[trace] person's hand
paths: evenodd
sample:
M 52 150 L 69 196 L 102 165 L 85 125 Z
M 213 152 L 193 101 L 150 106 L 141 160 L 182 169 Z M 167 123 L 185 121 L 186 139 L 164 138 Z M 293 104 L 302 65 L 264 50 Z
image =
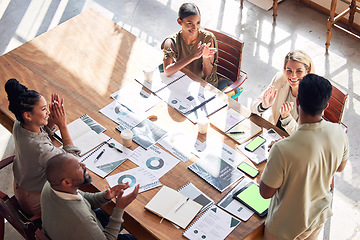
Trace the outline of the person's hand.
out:
M 125 196 L 123 196 L 124 191 L 125 190 L 121 189 L 117 197 L 116 198 L 116 207 L 120 209 L 125 209 L 136 197 L 138 193 L 139 189 L 139 185 L 138 183 L 133 191 L 133 192 Z
M 277 142 L 285 138 L 283 135 L 282 138 L 277 140 L 272 141 L 268 146 L 268 151 L 270 151 L 271 147 Z
M 193 58 L 196 59 L 200 59 L 198 58 L 202 57 L 204 51 L 205 45 L 204 43 L 203 45 L 201 41 L 200 41 L 197 47 L 194 51 L 193 54 Z
M 284 103 L 283 103 L 280 109 L 280 114 L 282 119 L 284 119 L 288 117 L 289 115 L 290 117 L 290 112 L 293 108 L 294 103 L 292 102 L 286 102 Z
M 107 188 L 107 189 L 104 193 L 104 198 L 107 200 L 112 200 L 110 199 L 114 198 L 119 195 L 120 191 L 129 188 L 129 183 L 127 182 L 123 184 L 119 184 L 111 188 Z
M 262 107 L 267 109 L 268 108 L 272 106 L 274 102 L 277 95 L 277 88 L 276 90 L 274 86 L 272 86 L 266 90 L 263 96 Z
M 204 42 L 203 46 L 204 45 L 202 57 L 205 58 L 209 58 L 214 55 L 217 51 L 217 49 L 215 48 L 210 48 L 211 44 L 211 42 L 207 43 L 209 44 L 205 44 Z
M 64 105 L 64 100 L 62 97 L 61 100 L 58 94 L 52 94 L 52 101 L 49 105 L 50 115 L 51 121 L 57 125 L 60 128 L 64 126 L 66 126 L 66 117 Z

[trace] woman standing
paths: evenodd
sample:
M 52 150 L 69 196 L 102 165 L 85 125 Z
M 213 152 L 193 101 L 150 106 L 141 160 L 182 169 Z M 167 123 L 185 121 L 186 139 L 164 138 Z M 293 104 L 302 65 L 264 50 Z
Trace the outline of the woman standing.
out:
M 15 79 L 9 79 L 5 85 L 5 89 L 7 93 L 9 102 L 9 110 L 15 115 L 16 119 L 13 128 L 13 133 L 15 145 L 15 156 L 13 165 L 14 179 L 14 192 L 21 208 L 26 212 L 33 215 L 40 212 L 40 196 L 42 188 L 46 181 L 45 172 L 45 163 L 52 157 L 61 153 L 68 152 L 76 155 L 80 154 L 80 150 L 74 146 L 67 128 L 65 111 L 64 106 L 64 100 L 59 98 L 57 94 L 52 94 L 52 103 L 49 105 L 50 111 L 48 110 L 46 99 L 37 92 L 33 90 L 29 90 Z M 64 148 L 57 148 L 51 141 L 50 137 L 54 132 L 57 125 L 61 133 Z
M 216 73 L 216 66 L 218 56 L 217 51 L 217 44 L 215 36 L 210 32 L 200 29 L 201 18 L 200 11 L 196 5 L 192 3 L 183 3 L 179 9 L 177 22 L 181 26 L 181 30 L 165 39 L 161 46 L 164 52 L 164 57 L 163 61 L 165 74 L 169 76 L 175 73 L 185 67 L 189 70 L 209 83 L 217 87 L 218 83 L 218 79 Z
M 271 107 L 271 112 L 269 116 L 264 118 L 273 124 L 291 134 L 297 130 L 298 126 L 298 118 L 299 120 L 298 110 L 296 105 L 296 101 L 300 81 L 309 73 L 314 73 L 314 69 L 312 61 L 308 54 L 300 50 L 295 50 L 288 53 L 285 57 L 283 71 L 276 74 L 265 92 L 263 93 L 252 103 L 251 108 L 252 113 L 258 114 L 262 114 Z

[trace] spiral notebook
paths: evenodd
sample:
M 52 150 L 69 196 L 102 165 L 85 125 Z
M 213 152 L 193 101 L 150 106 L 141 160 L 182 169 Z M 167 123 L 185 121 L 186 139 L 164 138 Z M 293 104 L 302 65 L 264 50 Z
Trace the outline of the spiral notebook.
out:
M 178 191 L 187 197 L 200 204 L 203 206 L 199 213 L 201 213 L 205 211 L 214 204 L 214 201 L 206 195 L 193 184 L 190 182 L 188 182 L 188 183 L 179 189 Z
M 205 239 L 210 240 L 219 240 L 224 239 L 242 222 L 229 214 L 223 210 L 216 206 L 214 206 L 209 209 L 202 215 L 188 228 L 184 231 L 183 236 L 189 239 L 194 240 L 201 240 Z
M 110 138 L 106 141 L 105 141 L 91 152 L 81 157 L 80 161 L 85 163 L 87 168 L 96 174 L 103 178 L 109 174 L 121 164 L 128 159 L 133 152 L 129 149 L 125 147 L 118 142 L 111 138 Z

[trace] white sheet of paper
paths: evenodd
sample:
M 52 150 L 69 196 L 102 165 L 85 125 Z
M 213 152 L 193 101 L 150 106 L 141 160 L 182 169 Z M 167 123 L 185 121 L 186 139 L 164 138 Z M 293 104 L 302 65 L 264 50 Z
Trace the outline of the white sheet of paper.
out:
M 214 206 L 209 209 L 202 215 L 188 228 L 186 230 L 183 234 L 186 238 L 193 240 L 201 240 L 205 239 L 210 240 L 215 240 L 224 239 L 242 222 L 216 206 Z
M 144 114 L 136 113 L 136 114 L 128 109 L 128 108 L 116 101 L 113 101 L 113 102 L 109 104 L 100 110 L 100 112 L 115 122 L 123 127 L 123 129 L 130 129 L 134 127 L 146 118 Z
M 159 179 L 170 170 L 179 163 L 179 160 L 156 145 L 152 145 L 146 150 L 140 147 L 136 148 L 133 152 L 133 155 L 128 159 L 130 160 L 139 166 L 145 169 Z
M 103 178 L 109 174 L 115 169 L 122 163 L 132 155 L 132 150 L 123 146 L 118 142 L 113 139 L 106 141 L 110 144 L 114 144 L 114 146 L 122 151 L 122 154 L 114 148 L 111 148 L 108 144 L 104 144 L 100 147 L 96 148 L 94 151 L 87 154 L 80 158 L 85 163 L 87 168 L 96 174 Z M 105 150 L 99 159 L 95 161 L 95 160 L 103 150 Z
M 112 94 L 111 93 L 111 97 L 132 110 L 134 112 L 145 112 L 152 108 L 153 107 L 158 103 L 161 101 L 158 97 L 151 93 L 146 92 L 144 89 L 138 88 L 137 88 L 135 84 L 129 84 L 118 91 Z
M 126 195 L 130 193 L 134 190 L 136 184 L 140 184 L 139 193 L 149 190 L 162 185 L 158 178 L 156 177 L 152 174 L 144 169 L 140 167 L 137 167 L 117 174 L 115 174 L 107 177 L 106 179 L 108 182 L 110 187 L 112 187 L 118 184 L 129 182 L 130 187 L 124 191 L 124 195 Z

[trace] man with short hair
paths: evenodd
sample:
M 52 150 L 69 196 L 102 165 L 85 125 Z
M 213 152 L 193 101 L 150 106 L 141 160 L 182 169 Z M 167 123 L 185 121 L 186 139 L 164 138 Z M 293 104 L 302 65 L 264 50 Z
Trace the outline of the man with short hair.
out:
M 299 107 L 299 113 L 300 125 L 298 131 L 289 137 L 281 140 L 272 146 L 267 163 L 261 178 L 260 187 L 260 194 L 265 198 L 271 198 L 268 214 L 265 224 L 264 240 L 281 239 L 285 240 L 294 239 L 316 239 L 327 219 L 333 215 L 330 205 L 332 198 L 330 186 L 333 175 L 337 172 L 343 171 L 349 157 L 349 146 L 348 139 L 340 125 L 323 120 L 322 115 L 328 104 L 332 91 L 332 85 L 327 79 L 313 74 L 309 74 L 300 81 L 297 103 Z
M 48 181 L 44 186 L 41 196 L 42 220 L 43 227 L 47 235 L 53 240 L 60 240 L 82 239 L 87 240 L 92 239 L 96 240 L 105 239 L 134 239 L 133 235 L 123 235 L 119 234 L 120 229 L 123 221 L 122 217 L 125 209 L 136 197 L 139 189 L 139 185 L 136 186 L 133 192 L 123 197 L 124 190 L 128 188 L 128 183 L 118 185 L 112 188 L 108 188 L 105 192 L 93 193 L 86 193 L 79 190 L 80 186 L 91 182 L 91 177 L 86 171 L 85 164 L 79 162 L 76 157 L 67 153 L 63 153 L 52 158 L 47 162 L 46 169 L 46 177 Z M 104 228 L 96 216 L 94 210 L 109 202 L 112 198 L 116 198 L 116 205 L 108 223 Z

